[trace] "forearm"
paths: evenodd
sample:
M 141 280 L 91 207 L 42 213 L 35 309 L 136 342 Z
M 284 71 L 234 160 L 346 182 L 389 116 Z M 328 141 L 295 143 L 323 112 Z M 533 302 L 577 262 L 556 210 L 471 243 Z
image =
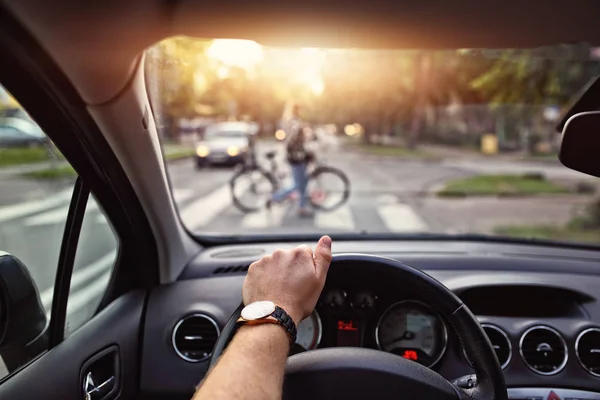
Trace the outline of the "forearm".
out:
M 216 399 L 240 400 L 253 399 L 267 400 L 272 399 L 281 399 L 281 394 L 285 364 L 289 350 L 289 339 L 284 329 L 280 326 L 273 324 L 263 324 L 255 326 L 245 326 L 241 327 L 217 364 L 209 374 L 195 395 L 193 400 Z

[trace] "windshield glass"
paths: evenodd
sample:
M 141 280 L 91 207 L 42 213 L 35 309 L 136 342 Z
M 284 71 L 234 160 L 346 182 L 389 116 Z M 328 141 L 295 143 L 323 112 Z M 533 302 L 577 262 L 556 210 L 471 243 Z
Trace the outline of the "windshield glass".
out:
M 600 238 L 600 201 L 595 199 L 598 181 L 564 167 L 557 160 L 559 137 L 554 128 L 572 100 L 600 70 L 600 50 L 583 45 L 564 45 L 522 50 L 469 50 L 419 51 L 295 48 L 272 48 L 241 40 L 203 40 L 175 36 L 148 49 L 146 64 L 148 88 L 164 149 L 173 192 L 183 222 L 193 233 L 226 235 L 334 233 L 349 232 L 363 235 L 387 233 L 483 234 L 597 243 Z M 248 146 L 238 144 L 212 147 L 201 143 L 203 139 L 245 136 L 241 130 L 213 129 L 217 124 L 243 123 L 253 127 Z

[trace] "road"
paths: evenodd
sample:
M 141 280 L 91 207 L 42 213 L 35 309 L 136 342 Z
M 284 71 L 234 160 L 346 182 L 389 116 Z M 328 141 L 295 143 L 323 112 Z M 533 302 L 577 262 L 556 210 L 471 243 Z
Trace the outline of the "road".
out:
M 439 161 L 404 160 L 378 157 L 344 150 L 335 142 L 320 155 L 327 163 L 344 171 L 351 181 L 351 196 L 346 204 L 332 213 L 318 212 L 311 218 L 298 218 L 294 204 L 287 202 L 256 213 L 244 214 L 233 206 L 228 184 L 233 172 L 231 168 L 211 168 L 196 170 L 191 159 L 170 163 L 168 170 L 175 200 L 179 207 L 181 217 L 190 230 L 199 233 L 224 233 L 228 234 L 267 233 L 406 232 L 490 232 L 495 224 L 526 221 L 562 223 L 570 217 L 572 205 L 583 200 L 558 198 L 550 200 L 515 199 L 487 199 L 439 200 L 429 192 L 446 181 L 479 173 L 495 173 L 543 171 L 549 176 L 564 179 L 581 179 L 581 175 L 560 166 L 512 162 L 451 159 Z M 17 255 L 28 267 L 39 289 L 44 306 L 49 311 L 59 252 L 73 181 L 36 181 L 0 173 L 3 190 L 0 194 L 0 249 Z M 117 243 L 110 227 L 93 200 L 86 211 L 75 268 L 69 305 L 68 332 L 82 324 L 94 311 L 106 285 L 116 254 Z M 274 143 L 262 144 L 261 151 L 276 149 L 280 165 L 284 165 L 281 149 Z

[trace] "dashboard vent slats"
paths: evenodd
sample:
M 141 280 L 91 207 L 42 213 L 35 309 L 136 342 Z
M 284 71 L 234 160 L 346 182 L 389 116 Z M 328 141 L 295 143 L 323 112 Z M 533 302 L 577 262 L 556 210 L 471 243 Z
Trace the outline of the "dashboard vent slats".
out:
M 600 328 L 589 328 L 580 333 L 576 341 L 575 347 L 577 356 L 582 366 L 591 374 L 600 378 Z
M 210 355 L 220 333 L 217 323 L 211 318 L 203 314 L 193 314 L 182 319 L 177 323 L 173 331 L 172 338 L 172 342 L 175 352 L 183 359 L 190 362 L 198 362 L 206 360 Z
M 216 268 L 213 272 L 213 275 L 229 274 L 238 273 L 245 273 L 247 272 L 249 268 L 249 264 L 238 264 L 240 265 L 236 265 L 224 267 L 220 267 Z
M 520 349 L 521 355 L 527 366 L 534 371 L 542 375 L 552 375 L 558 373 L 565 367 L 568 357 L 568 352 L 566 344 L 561 334 L 552 328 L 544 326 L 535 326 L 530 328 L 522 335 L 520 343 Z
M 503 330 L 498 327 L 494 325 L 486 324 L 482 324 L 482 328 L 483 328 L 491 343 L 495 351 L 500 364 L 504 370 L 509 363 L 511 358 L 512 352 L 512 347 L 509 339 L 507 335 Z

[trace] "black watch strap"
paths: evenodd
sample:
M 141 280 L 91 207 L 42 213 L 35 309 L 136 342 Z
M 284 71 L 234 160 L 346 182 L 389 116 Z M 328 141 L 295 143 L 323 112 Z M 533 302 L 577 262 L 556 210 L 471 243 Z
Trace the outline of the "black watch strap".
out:
M 289 315 L 282 307 L 276 306 L 275 311 L 271 314 L 287 331 L 290 337 L 291 346 L 296 342 L 297 333 L 297 329 L 295 323 Z

